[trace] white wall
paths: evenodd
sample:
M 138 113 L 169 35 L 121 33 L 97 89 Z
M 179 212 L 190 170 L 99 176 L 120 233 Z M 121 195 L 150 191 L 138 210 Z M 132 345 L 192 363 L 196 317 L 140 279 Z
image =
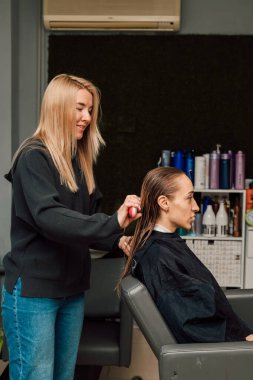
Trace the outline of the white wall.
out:
M 44 58 L 42 60 L 44 48 L 44 33 L 41 20 L 41 0 L 0 0 L 0 89 L 0 166 L 0 266 L 1 264 L 1 259 L 8 250 L 10 246 L 10 238 L 9 240 L 10 229 L 11 185 L 2 177 L 10 168 L 12 155 L 21 141 L 35 130 L 37 124 L 39 107 L 44 80 Z
M 11 11 L 11 5 L 9 0 L 0 0 L 0 50 L 1 54 L 0 65 L 1 80 L 0 93 L 0 170 L 0 256 L 9 248 L 9 234 L 10 212 L 10 202 L 11 188 L 3 177 L 3 176 L 11 161 L 11 134 L 12 124 L 11 101 L 11 86 L 12 82 L 11 73 L 11 58 L 12 54 L 11 43 L 11 19 L 10 15 Z
M 227 35 L 246 34 L 253 34 L 253 25 L 252 21 L 253 9 L 253 0 L 181 0 L 182 8 L 181 29 L 179 34 L 223 34 Z

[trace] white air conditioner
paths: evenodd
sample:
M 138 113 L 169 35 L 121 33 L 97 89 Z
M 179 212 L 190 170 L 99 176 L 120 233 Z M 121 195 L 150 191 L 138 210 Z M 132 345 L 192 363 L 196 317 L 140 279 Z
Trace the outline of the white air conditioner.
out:
M 178 31 L 180 24 L 180 6 L 181 0 L 43 0 L 43 18 L 46 29 L 51 30 L 119 30 L 152 31 Z

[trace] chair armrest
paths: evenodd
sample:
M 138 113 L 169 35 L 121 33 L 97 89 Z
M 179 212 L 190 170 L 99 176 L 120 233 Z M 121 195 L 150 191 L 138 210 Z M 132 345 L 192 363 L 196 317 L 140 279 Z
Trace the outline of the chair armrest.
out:
M 237 314 L 248 326 L 253 328 L 253 289 L 234 289 L 232 290 L 226 290 L 225 293 L 227 298 L 233 309 Z
M 160 380 L 169 380 L 173 379 L 182 380 L 236 380 L 240 379 L 247 380 L 252 380 L 253 347 L 253 343 L 249 342 L 227 342 L 225 343 L 202 343 L 166 345 L 161 348 L 159 359 L 159 366 Z

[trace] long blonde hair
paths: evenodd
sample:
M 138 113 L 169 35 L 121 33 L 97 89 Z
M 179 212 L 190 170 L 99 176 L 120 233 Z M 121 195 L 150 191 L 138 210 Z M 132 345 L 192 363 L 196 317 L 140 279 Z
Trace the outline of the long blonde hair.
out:
M 77 155 L 81 171 L 85 177 L 90 194 L 94 190 L 95 184 L 93 169 L 93 165 L 96 161 L 101 146 L 105 144 L 97 125 L 100 108 L 100 93 L 97 87 L 89 81 L 83 78 L 71 75 L 61 74 L 53 78 L 48 85 L 44 94 L 41 106 L 41 111 L 39 124 L 37 129 L 32 136 L 23 142 L 15 154 L 13 160 L 14 161 L 23 149 L 28 146 L 33 147 L 33 142 L 40 140 L 46 146 L 59 173 L 61 182 L 67 186 L 73 192 L 77 192 L 78 188 L 75 177 L 72 165 L 73 156 Z M 92 95 L 93 103 L 91 122 L 86 130 L 82 139 L 77 141 L 75 136 L 76 116 L 76 102 L 77 92 L 81 89 L 86 89 Z
M 178 189 L 178 185 L 177 178 L 182 175 L 184 175 L 184 172 L 173 167 L 159 167 L 148 172 L 144 178 L 141 190 L 141 210 L 142 216 L 138 219 L 132 241 L 129 255 L 124 269 L 120 278 L 120 280 L 117 286 L 117 290 L 120 291 L 120 282 L 131 270 L 133 259 L 136 252 L 139 248 L 143 246 L 151 234 L 153 230 L 157 220 L 160 215 L 160 207 L 157 201 L 159 196 L 164 195 L 172 199 L 175 193 Z

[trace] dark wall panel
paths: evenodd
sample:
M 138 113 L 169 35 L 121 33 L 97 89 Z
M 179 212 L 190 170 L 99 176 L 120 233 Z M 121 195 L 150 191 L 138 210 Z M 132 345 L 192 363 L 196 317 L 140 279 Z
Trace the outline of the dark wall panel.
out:
M 253 110 L 253 36 L 173 35 L 168 34 L 162 35 L 60 35 L 54 34 L 49 36 L 49 79 L 60 73 L 69 73 L 83 76 L 92 81 L 100 88 L 102 95 L 102 108 L 103 112 L 101 126 L 107 146 L 100 156 L 96 170 L 99 185 L 105 197 L 104 206 L 106 211 L 111 212 L 118 206 L 127 193 L 138 192 L 143 177 L 148 170 L 155 167 L 162 149 L 184 149 L 195 148 L 199 154 L 208 152 L 214 148 L 216 143 L 220 143 L 223 150 L 243 150 L 246 154 L 246 176 L 253 176 L 253 146 L 252 142 Z

